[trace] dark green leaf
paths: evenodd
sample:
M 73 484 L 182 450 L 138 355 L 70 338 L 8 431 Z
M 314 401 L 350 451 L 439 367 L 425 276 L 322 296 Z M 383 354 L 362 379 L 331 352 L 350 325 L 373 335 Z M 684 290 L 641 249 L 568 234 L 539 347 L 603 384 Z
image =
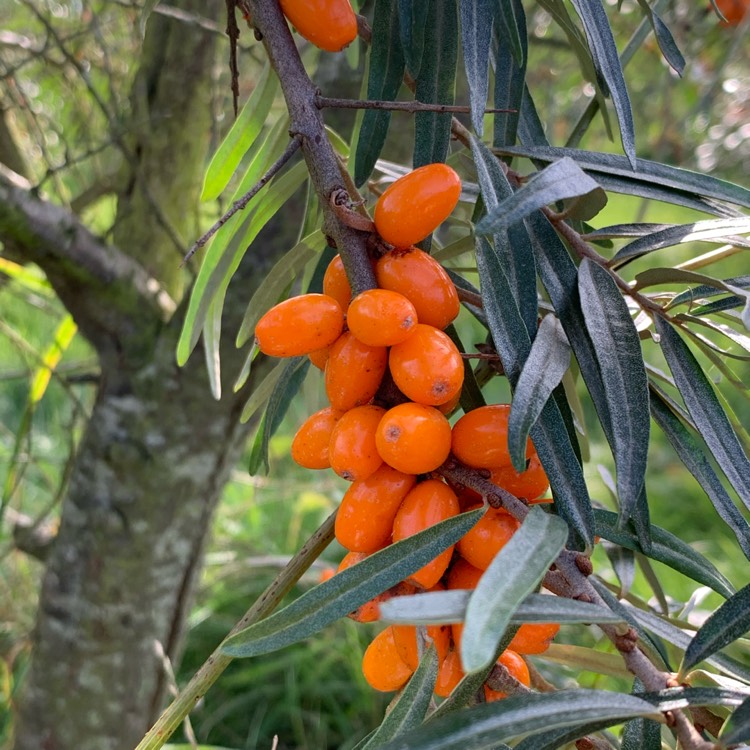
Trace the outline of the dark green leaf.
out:
M 522 107 L 526 69 L 527 40 L 525 34 L 521 39 L 524 63 L 519 67 L 516 62 L 511 45 L 504 39 L 499 39 L 496 34 L 493 44 L 493 58 L 495 73 L 495 81 L 493 98 L 495 108 L 511 110 L 507 112 L 498 112 L 494 113 L 493 146 L 515 145 L 519 120 Z M 513 4 L 516 17 L 523 18 L 523 25 L 525 28 L 525 14 L 520 0 L 509 0 Z
M 427 16 L 429 12 L 431 0 L 398 0 L 399 21 L 401 37 L 401 44 L 407 67 L 412 77 L 416 79 L 419 74 L 424 53 L 426 26 L 428 25 Z
M 689 412 L 696 426 L 715 458 L 746 507 L 750 508 L 750 463 L 708 379 L 692 353 L 671 325 L 657 317 L 655 322 L 662 350 Z
M 517 191 L 494 207 L 488 209 L 488 214 L 476 225 L 476 232 L 481 235 L 492 234 L 523 219 L 537 209 L 560 200 L 595 193 L 603 194 L 601 187 L 592 179 L 570 158 L 563 158 L 535 175 Z
M 651 529 L 652 539 L 652 546 L 647 556 L 664 564 L 698 582 L 711 588 L 724 597 L 731 597 L 735 590 L 729 581 L 717 570 L 713 564 L 677 537 L 659 526 L 653 525 Z M 643 552 L 635 535 L 626 529 L 619 529 L 616 513 L 595 508 L 596 534 L 607 540 L 637 552 Z
M 691 668 L 716 652 L 727 646 L 750 630 L 750 585 L 747 585 L 728 600 L 706 620 L 698 632 L 687 647 L 680 670 L 683 675 Z
M 544 126 L 534 104 L 529 91 L 528 86 L 524 83 L 518 128 L 518 132 L 521 142 L 528 145 L 549 146 L 545 133 Z M 495 143 L 496 148 L 500 148 L 503 144 Z M 503 148 L 507 149 L 511 145 L 509 144 Z
M 521 372 L 514 391 L 508 423 L 508 445 L 511 458 L 517 471 L 523 471 L 526 463 L 526 444 L 529 433 L 554 389 L 560 382 L 570 365 L 570 347 L 559 320 L 553 315 L 546 315 L 542 320 L 528 356 Z
M 670 303 L 670 308 L 702 298 L 710 297 L 726 292 L 728 286 L 734 286 L 743 289 L 750 287 L 750 276 L 745 275 L 716 281 L 709 284 L 703 284 L 692 288 L 676 296 Z
M 454 104 L 459 29 L 455 2 L 444 0 L 429 0 L 429 9 L 426 15 L 421 15 L 416 25 L 424 31 L 424 54 L 416 81 L 416 100 L 427 103 Z M 418 112 L 415 116 L 415 140 L 413 162 L 415 168 L 428 164 L 445 161 L 450 139 L 451 115 L 446 113 Z M 415 6 L 420 3 L 408 3 Z
M 670 66 L 680 75 L 684 72 L 685 60 L 676 43 L 670 31 L 659 16 L 654 12 L 647 0 L 637 0 L 640 6 L 651 25 L 663 56 Z
M 460 404 L 466 413 L 473 409 L 485 405 L 485 400 L 471 365 L 471 359 L 464 359 L 463 363 L 464 367 L 464 380 L 460 396 Z M 460 352 L 466 353 L 466 350 L 462 342 L 454 325 L 450 324 L 444 331 L 456 345 Z
M 650 692 L 638 693 L 637 696 L 653 704 L 660 711 L 664 712 L 691 707 L 714 706 L 739 706 L 746 697 L 747 693 L 729 689 L 701 687 L 692 688 L 688 687 L 679 687 L 675 688 L 669 688 L 656 692 Z
M 605 10 L 600 0 L 571 0 L 583 24 L 601 87 L 611 96 L 618 119 L 623 149 L 633 169 L 636 169 L 636 155 L 634 126 L 630 102 L 616 45 Z
M 417 669 L 378 728 L 361 750 L 374 750 L 386 742 L 397 737 L 421 724 L 431 703 L 438 672 L 438 659 L 435 647 L 428 648 Z
M 496 6 L 497 31 L 501 42 L 507 44 L 512 52 L 513 57 L 517 67 L 522 70 L 526 66 L 527 40 L 526 18 L 521 4 L 510 0 L 491 0 Z
M 720 738 L 724 746 L 750 742 L 750 696 L 743 701 L 743 702 L 729 718 L 723 728 L 721 733 Z
M 496 0 L 459 0 L 464 69 L 469 87 L 469 96 L 472 124 L 476 133 L 481 136 L 483 132 L 484 111 L 487 100 L 489 76 L 490 42 L 496 8 Z
M 444 521 L 372 555 L 361 562 L 337 574 L 334 578 L 307 591 L 296 600 L 281 610 L 237 633 L 224 642 L 222 649 L 226 654 L 236 657 L 247 657 L 270 652 L 304 639 L 349 613 L 418 570 L 443 550 L 454 544 L 480 519 L 484 512 L 481 508 Z
M 635 520 L 641 506 L 638 501 L 644 486 L 650 427 L 648 384 L 640 346 L 639 336 L 622 295 L 610 274 L 599 265 L 584 258 L 579 268 L 579 292 L 586 325 L 596 354 L 608 404 L 612 427 L 614 459 L 617 470 L 617 488 L 620 505 L 620 525 L 624 526 L 631 518 Z M 648 519 L 636 519 L 636 529 L 648 528 Z
M 405 61 L 400 39 L 399 12 L 397 0 L 376 0 L 373 17 L 372 40 L 368 66 L 367 97 L 371 100 L 395 100 L 403 80 Z M 385 110 L 364 110 L 363 117 L 356 148 L 354 175 L 355 184 L 359 187 L 368 179 L 380 154 L 386 138 L 392 112 Z
M 568 527 L 559 517 L 546 513 L 538 508 L 532 508 L 519 529 L 495 557 L 480 579 L 474 592 L 468 602 L 461 646 L 461 661 L 464 669 L 467 673 L 480 671 L 493 663 L 498 645 L 514 611 L 527 595 L 534 591 L 565 544 L 568 536 Z
M 750 525 L 734 504 L 714 470 L 698 441 L 673 412 L 658 392 L 652 392 L 651 411 L 655 420 L 665 434 L 684 464 L 697 480 L 708 496 L 717 512 L 735 535 L 739 545 L 746 557 L 750 558 Z
M 635 553 L 631 550 L 615 544 L 605 541 L 603 544 L 606 555 L 620 584 L 619 598 L 625 598 L 631 589 L 635 576 Z
M 563 727 L 584 725 L 594 721 L 613 724 L 634 716 L 655 716 L 657 712 L 652 705 L 632 696 L 593 690 L 567 690 L 554 693 L 515 695 L 496 703 L 479 705 L 467 710 L 457 711 L 428 722 L 422 727 L 383 747 L 382 750 L 478 750 L 482 748 L 494 748 L 500 742 L 528 734 L 535 734 Z
M 612 725 L 612 720 L 605 720 L 591 722 L 570 728 L 562 728 L 544 732 L 529 737 L 514 746 L 514 750 L 553 750 L 567 746 L 575 740 L 586 735 L 595 733 Z
M 506 147 L 501 149 L 502 154 L 524 156 L 546 162 L 552 162 L 565 156 L 572 158 L 586 171 L 630 179 L 636 179 L 645 184 L 650 183 L 698 197 L 710 198 L 750 208 L 750 189 L 704 174 L 690 171 L 643 159 L 637 159 L 634 171 L 626 158 L 615 154 L 607 154 L 580 150 L 537 145 L 528 145 L 521 147 Z
M 621 750 L 661 750 L 661 724 L 650 719 L 638 718 L 630 721 L 625 724 L 621 742 Z M 637 677 L 634 682 L 632 694 L 642 692 L 644 685 Z

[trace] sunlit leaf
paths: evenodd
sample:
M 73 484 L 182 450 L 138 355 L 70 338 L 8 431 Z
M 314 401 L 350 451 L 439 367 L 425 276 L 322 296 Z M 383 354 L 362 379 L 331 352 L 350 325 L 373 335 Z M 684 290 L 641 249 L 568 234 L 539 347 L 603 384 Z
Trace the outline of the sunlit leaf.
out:
M 30 406 L 35 406 L 43 397 L 46 391 L 53 373 L 60 361 L 64 353 L 70 345 L 78 330 L 72 316 L 68 314 L 62 318 L 55 331 L 51 342 L 42 354 L 40 366 L 35 371 L 31 381 L 28 399 Z

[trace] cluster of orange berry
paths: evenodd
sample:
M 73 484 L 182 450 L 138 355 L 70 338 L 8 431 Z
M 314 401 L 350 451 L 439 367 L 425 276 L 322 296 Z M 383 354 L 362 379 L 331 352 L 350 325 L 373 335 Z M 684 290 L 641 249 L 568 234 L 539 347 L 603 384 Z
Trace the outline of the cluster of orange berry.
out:
M 454 209 L 462 188 L 456 171 L 441 163 L 419 168 L 396 181 L 378 200 L 373 218 L 378 235 L 393 248 L 373 262 L 378 288 L 365 291 L 354 298 L 339 255 L 330 264 L 323 279 L 323 294 L 308 294 L 285 300 L 265 314 L 256 327 L 256 339 L 262 352 L 281 357 L 307 355 L 325 374 L 325 387 L 330 405 L 309 417 L 294 436 L 291 452 L 295 462 L 309 469 L 331 469 L 352 483 L 342 499 L 335 525 L 336 538 L 348 551 L 338 570 L 345 569 L 375 552 L 482 503 L 482 498 L 471 490 L 454 488 L 433 473 L 452 455 L 465 465 L 489 474 L 491 481 L 515 495 L 533 502 L 547 491 L 548 481 L 530 441 L 527 448 L 527 468 L 520 474 L 512 467 L 507 445 L 508 405 L 483 406 L 464 414 L 452 428 L 446 416 L 457 407 L 465 370 L 461 353 L 444 330 L 458 315 L 460 305 L 456 288 L 439 262 L 413 246 L 434 231 Z M 363 623 L 378 619 L 378 603 L 393 596 L 447 588 L 471 589 L 520 524 L 501 509 L 489 509 L 480 522 L 457 543 L 398 585 L 349 615 Z M 365 677 L 374 688 L 387 691 L 401 689 L 418 664 L 417 628 L 410 626 L 391 626 L 375 637 L 362 660 Z M 426 633 L 438 652 L 440 664 L 436 693 L 446 697 L 463 676 L 459 654 L 461 625 L 428 627 Z M 522 625 L 500 661 L 520 682 L 529 685 L 528 669 L 521 655 L 545 651 L 558 625 Z M 505 697 L 487 688 L 486 699 Z

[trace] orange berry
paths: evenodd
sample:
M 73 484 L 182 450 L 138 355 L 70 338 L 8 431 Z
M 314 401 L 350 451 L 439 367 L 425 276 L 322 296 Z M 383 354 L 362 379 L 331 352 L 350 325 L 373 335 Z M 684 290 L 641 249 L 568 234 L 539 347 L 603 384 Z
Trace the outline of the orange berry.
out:
M 420 483 L 406 495 L 395 517 L 393 527 L 393 542 L 400 541 L 453 516 L 459 515 L 458 503 L 455 493 L 442 481 L 431 479 Z M 406 581 L 426 589 L 433 587 L 440 579 L 447 568 L 453 552 L 453 546 L 451 546 L 422 568 L 408 577 Z
M 552 640 L 557 634 L 560 628 L 559 624 L 555 623 L 528 623 L 520 626 L 518 630 L 507 647 L 520 654 L 541 654 L 549 648 Z
M 325 387 L 331 406 L 341 411 L 347 411 L 357 406 L 367 404 L 377 392 L 387 367 L 388 353 L 386 347 L 372 347 L 362 343 L 349 332 L 340 336 L 330 348 L 330 352 L 325 372 Z
M 331 52 L 340 51 L 354 40 L 358 33 L 356 16 L 348 0 L 279 0 L 284 14 L 300 35 L 319 48 Z
M 398 690 L 405 685 L 413 672 L 402 660 L 396 647 L 393 634 L 393 626 L 387 628 L 377 635 L 365 651 L 362 662 L 362 670 L 366 680 L 374 689 L 385 692 Z
M 318 576 L 318 583 L 323 583 L 333 578 L 336 573 L 336 569 L 332 567 L 324 567 L 320 572 Z
M 332 297 L 337 300 L 343 310 L 346 311 L 351 301 L 352 293 L 351 287 L 348 278 L 346 274 L 341 256 L 337 254 L 331 261 L 328 266 L 324 275 L 323 282 L 323 293 Z
M 458 420 L 453 427 L 452 450 L 456 457 L 463 463 L 474 468 L 498 469 L 511 465 L 507 442 L 507 429 L 510 406 L 502 404 L 479 407 L 467 413 Z M 532 455 L 533 445 L 529 439 L 527 445 L 527 456 Z
M 415 307 L 420 322 L 442 330 L 456 318 L 460 309 L 460 303 L 455 286 L 445 270 L 436 260 L 426 253 L 416 248 L 401 250 L 395 250 L 384 255 L 377 262 L 375 270 L 379 287 L 400 293 L 409 299 Z
M 408 398 L 415 402 L 432 406 L 443 404 L 453 399 L 461 390 L 464 377 L 464 367 L 461 354 L 450 338 L 443 332 L 429 325 L 419 324 L 414 327 L 413 332 L 407 340 L 391 348 L 389 358 L 390 371 L 396 385 Z
M 308 354 L 311 363 L 319 370 L 324 371 L 329 357 L 330 347 L 324 347 Z
M 347 549 L 362 552 L 374 552 L 390 543 L 394 518 L 403 499 L 414 486 L 416 482 L 416 477 L 396 470 L 384 463 L 369 477 L 354 482 L 344 495 L 336 517 L 335 528 L 336 537 L 340 544 Z
M 510 675 L 528 688 L 530 685 L 530 675 L 528 666 L 523 658 L 516 652 L 507 648 L 498 659 L 497 664 L 504 666 Z M 490 702 L 503 699 L 507 697 L 507 693 L 494 690 L 485 685 L 484 691 L 486 700 Z
M 472 565 L 467 561 L 461 557 L 456 557 L 453 562 L 448 572 L 446 580 L 446 585 L 448 589 L 475 589 L 484 571 Z
M 347 313 L 347 322 L 349 329 L 360 341 L 371 346 L 391 346 L 405 341 L 411 334 L 418 321 L 416 311 L 412 303 L 405 297 L 399 293 L 383 289 L 371 289 L 360 294 L 352 300 Z
M 452 650 L 448 654 L 440 666 L 434 691 L 436 695 L 444 698 L 448 696 L 463 678 L 464 674 L 460 660 L 459 654 L 456 650 Z
M 445 403 L 437 406 L 438 410 L 443 414 L 447 416 L 451 415 L 458 407 L 460 402 L 461 392 L 459 391 L 455 396 Z
M 716 0 L 716 4 L 724 17 L 726 18 L 726 22 L 722 21 L 722 25 L 738 26 L 742 21 L 750 8 L 750 0 Z
M 302 425 L 293 438 L 291 449 L 291 456 L 296 463 L 308 469 L 325 469 L 330 467 L 329 454 L 329 446 L 332 432 L 340 416 L 330 407 L 326 407 L 310 416 Z
M 277 357 L 287 357 L 303 355 L 328 346 L 338 338 L 343 330 L 344 318 L 342 309 L 336 300 L 324 294 L 307 294 L 290 298 L 276 305 L 263 315 L 256 325 L 255 336 L 260 350 L 265 354 Z
M 434 408 L 413 403 L 405 403 L 388 410 L 379 424 L 376 435 L 376 444 L 378 452 L 385 462 L 394 468 L 409 474 L 420 474 L 436 470 L 447 458 L 450 451 L 450 424 L 442 414 Z
M 393 630 L 396 647 L 401 658 L 412 670 L 416 670 L 419 663 L 419 657 L 416 626 L 410 625 L 394 625 Z M 450 647 L 450 628 L 446 626 L 434 625 L 426 627 L 427 639 L 426 646 L 434 645 L 437 651 L 439 664 L 446 658 Z
M 461 181 L 456 172 L 450 167 L 440 162 L 423 166 L 398 179 L 386 189 L 377 202 L 374 213 L 374 220 L 377 231 L 385 241 L 399 248 L 406 248 L 421 241 L 434 231 L 450 214 L 458 202 L 461 192 Z
M 459 552 L 471 565 L 485 571 L 496 555 L 508 542 L 520 525 L 518 521 L 506 512 L 499 509 L 489 508 L 485 514 L 472 529 L 471 529 L 458 541 L 457 548 Z
M 541 496 L 549 487 L 549 480 L 535 451 L 527 461 L 527 468 L 522 472 L 518 473 L 512 465 L 505 466 L 491 472 L 491 481 L 495 484 L 519 498 L 524 498 L 531 501 Z
M 332 430 L 329 446 L 329 457 L 331 468 L 340 476 L 349 481 L 365 479 L 375 472 L 382 464 L 382 460 L 376 448 L 375 435 L 377 427 L 385 412 L 383 408 L 371 405 L 353 408 L 342 415 Z

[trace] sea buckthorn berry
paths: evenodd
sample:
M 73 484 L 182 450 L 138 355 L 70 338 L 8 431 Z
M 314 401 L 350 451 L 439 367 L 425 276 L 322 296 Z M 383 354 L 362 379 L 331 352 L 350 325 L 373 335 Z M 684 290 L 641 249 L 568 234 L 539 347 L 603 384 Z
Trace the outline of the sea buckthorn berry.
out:
M 518 473 L 512 465 L 505 466 L 491 472 L 491 481 L 515 496 L 532 501 L 541 496 L 549 487 L 549 480 L 535 451 L 528 460 L 526 469 L 522 472 Z
M 406 248 L 423 240 L 437 228 L 451 213 L 459 200 L 461 192 L 461 181 L 456 172 L 450 167 L 440 162 L 420 167 L 400 178 L 387 188 L 377 202 L 374 213 L 374 220 L 377 231 L 386 242 L 399 248 Z
M 387 628 L 377 635 L 365 651 L 362 663 L 362 671 L 369 685 L 378 691 L 387 692 L 398 690 L 405 685 L 414 671 L 402 661 L 395 644 L 392 626 Z
M 472 565 L 467 561 L 461 557 L 456 556 L 447 574 L 446 581 L 446 585 L 448 589 L 475 589 L 484 571 Z
M 738 26 L 743 20 L 750 9 L 750 2 L 747 0 L 716 0 L 716 4 L 719 9 L 726 20 L 720 22 L 726 26 Z
M 531 682 L 528 666 L 523 658 L 516 652 L 507 648 L 498 659 L 497 664 L 504 666 L 510 675 L 528 688 Z M 508 694 L 504 692 L 491 689 L 486 684 L 484 689 L 486 702 L 490 702 L 506 698 Z
M 419 662 L 419 655 L 416 626 L 410 625 L 393 625 L 394 638 L 397 650 L 402 659 L 413 671 L 417 669 Z M 429 647 L 431 643 L 435 647 L 438 657 L 438 663 L 442 663 L 450 650 L 450 626 L 433 625 L 426 628 L 427 640 L 425 646 Z
M 327 566 L 320 570 L 318 577 L 318 583 L 320 584 L 325 582 L 333 578 L 337 571 L 334 567 Z
M 311 363 L 319 370 L 324 371 L 329 357 L 330 347 L 324 347 L 308 354 Z
M 435 408 L 413 403 L 405 403 L 394 407 L 386 412 L 378 427 L 376 435 L 376 444 L 379 454 L 386 463 L 396 469 L 408 474 L 420 474 L 435 470 L 447 459 L 450 449 L 450 425 L 446 418 Z
M 329 454 L 329 446 L 332 432 L 338 420 L 341 415 L 330 407 L 326 407 L 310 416 L 299 429 L 293 439 L 291 449 L 292 458 L 299 465 L 309 469 L 325 469 L 330 467 Z
M 285 16 L 301 36 L 319 48 L 327 51 L 336 52 L 349 45 L 356 37 L 358 32 L 356 16 L 348 0 L 280 0 L 280 5 Z
M 325 387 L 331 406 L 341 411 L 348 411 L 354 407 L 366 404 L 371 401 L 377 391 L 387 367 L 388 353 L 386 347 L 371 347 L 361 342 L 348 331 L 340 336 L 331 347 L 325 373 Z
M 445 270 L 436 260 L 426 253 L 416 248 L 404 250 L 395 250 L 384 255 L 378 260 L 375 270 L 379 287 L 400 293 L 409 299 L 415 307 L 420 323 L 427 324 L 442 330 L 457 317 L 460 309 L 460 303 L 455 286 Z
M 375 472 L 365 479 L 354 482 L 344 495 L 336 517 L 335 528 L 336 537 L 340 544 L 347 549 L 362 552 L 374 552 L 387 545 L 391 539 L 394 518 L 403 499 L 414 486 L 416 482 L 415 476 L 398 471 L 384 463 Z
M 499 469 L 511 465 L 507 441 L 507 429 L 510 406 L 502 404 L 479 407 L 463 415 L 453 426 L 452 451 L 461 462 L 473 468 Z M 527 440 L 527 457 L 533 454 L 532 442 Z
M 500 509 L 489 508 L 484 516 L 458 541 L 457 548 L 461 556 L 467 560 L 471 565 L 485 571 L 496 555 L 509 541 L 520 525 L 518 521 L 509 514 Z
M 395 383 L 402 392 L 414 402 L 432 406 L 443 404 L 453 399 L 461 390 L 464 377 L 464 366 L 460 352 L 450 338 L 443 332 L 429 325 L 418 324 L 406 341 L 391 348 L 389 358 L 390 371 Z
M 255 336 L 260 350 L 265 354 L 277 357 L 287 357 L 303 355 L 328 346 L 338 339 L 343 330 L 344 318 L 342 308 L 335 299 L 323 294 L 307 294 L 290 298 L 276 305 L 263 315 L 256 325 Z
M 459 654 L 456 650 L 452 650 L 448 654 L 440 666 L 438 672 L 434 693 L 440 697 L 447 698 L 464 676 Z
M 371 346 L 390 346 L 402 343 L 410 336 L 418 322 L 416 310 L 411 302 L 399 293 L 383 289 L 371 289 L 360 294 L 352 300 L 347 313 L 347 324 L 352 334 L 362 342 Z
M 341 256 L 337 254 L 330 262 L 325 272 L 323 280 L 323 293 L 336 299 L 345 312 L 351 302 L 352 292 L 348 278 L 346 274 Z
M 514 637 L 508 645 L 508 648 L 520 654 L 540 654 L 547 650 L 560 629 L 560 625 L 556 623 L 528 623 L 520 626 Z
M 366 479 L 380 467 L 383 461 L 377 450 L 375 439 L 376 429 L 385 412 L 383 408 L 371 405 L 354 408 L 346 412 L 338 421 L 332 431 L 329 446 L 329 458 L 332 469 L 340 476 L 349 481 Z
M 459 511 L 458 503 L 455 493 L 445 484 L 438 480 L 427 480 L 419 484 L 406 495 L 394 519 L 393 532 L 393 541 L 398 542 L 451 517 L 458 515 Z M 412 583 L 424 589 L 432 588 L 440 579 L 447 568 L 453 552 L 453 546 L 451 546 L 422 568 L 407 578 L 407 582 Z

